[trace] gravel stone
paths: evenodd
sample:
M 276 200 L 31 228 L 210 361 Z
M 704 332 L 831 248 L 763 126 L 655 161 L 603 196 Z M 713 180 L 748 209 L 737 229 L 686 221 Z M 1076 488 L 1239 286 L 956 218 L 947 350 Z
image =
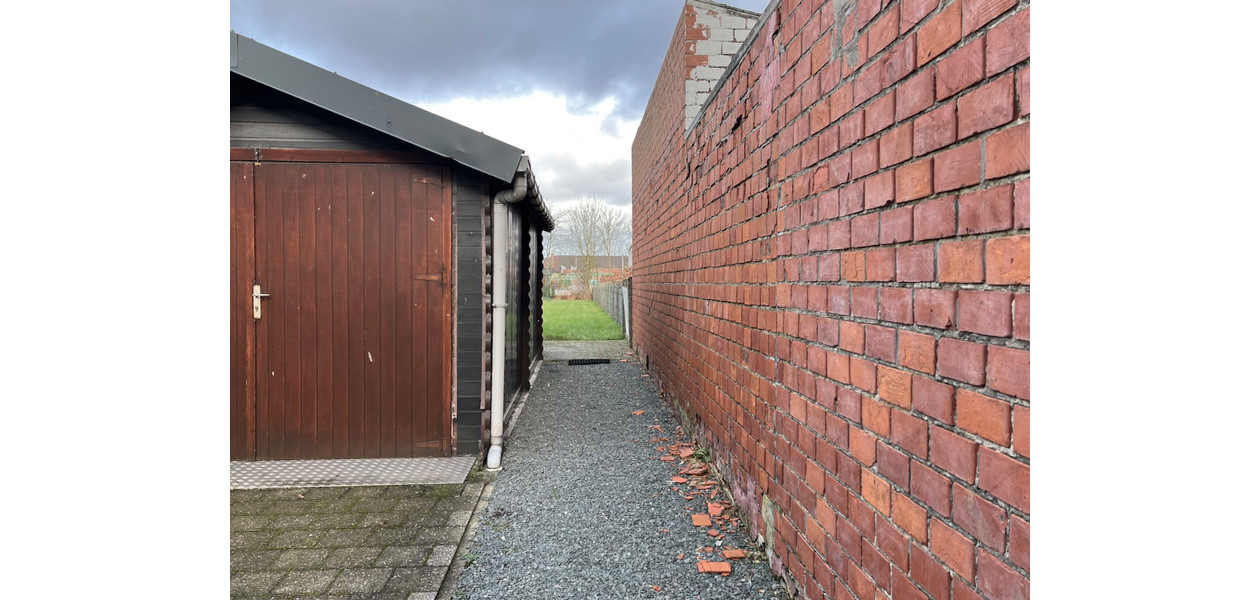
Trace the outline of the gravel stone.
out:
M 692 527 L 690 513 L 704 511 L 702 500 L 687 501 L 671 487 L 670 477 L 677 475 L 677 463 L 660 461 L 653 437 L 675 437 L 677 422 L 637 363 L 632 359 L 603 365 L 574 365 L 545 362 L 505 448 L 503 465 L 467 550 L 459 557 L 465 564 L 453 595 L 458 599 L 529 599 L 786 598 L 780 582 L 770 573 L 767 562 L 749 559 L 733 561 L 731 576 L 698 573 L 697 562 L 704 547 L 755 549 L 744 530 L 729 531 L 720 544 L 702 528 Z

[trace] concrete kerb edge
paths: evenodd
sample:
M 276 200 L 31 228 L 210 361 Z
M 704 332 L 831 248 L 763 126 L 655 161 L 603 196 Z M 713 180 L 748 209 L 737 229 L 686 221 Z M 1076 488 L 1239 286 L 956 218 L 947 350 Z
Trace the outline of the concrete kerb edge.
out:
M 474 508 L 454 556 L 437 594 L 436 600 L 451 600 L 458 584 L 459 579 L 465 566 L 463 558 L 469 552 L 471 544 L 480 523 L 480 516 L 487 507 L 493 492 L 495 473 L 486 472 L 489 478 L 483 485 L 478 501 Z M 478 461 L 478 466 L 482 463 Z

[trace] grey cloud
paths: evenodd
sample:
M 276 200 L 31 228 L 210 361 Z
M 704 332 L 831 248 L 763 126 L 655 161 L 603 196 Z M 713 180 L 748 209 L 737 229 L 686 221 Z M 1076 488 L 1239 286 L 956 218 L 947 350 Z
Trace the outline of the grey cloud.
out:
M 577 200 L 589 196 L 603 200 L 614 206 L 630 206 L 631 176 L 630 160 L 620 159 L 611 162 L 582 165 L 573 156 L 549 154 L 529 157 L 536 173 L 540 170 L 554 170 L 557 174 L 555 180 L 540 186 L 543 197 L 549 203 Z
M 586 108 L 612 94 L 620 99 L 617 118 L 638 119 L 655 82 L 666 47 L 683 7 L 683 0 L 550 0 L 546 1 L 442 0 L 363 0 L 358 2 L 323 0 L 232 0 L 231 27 L 239 33 L 408 102 L 440 102 L 459 96 L 478 97 L 519 95 L 538 89 L 564 93 L 577 108 Z M 729 4 L 760 11 L 767 3 L 759 0 L 738 0 Z

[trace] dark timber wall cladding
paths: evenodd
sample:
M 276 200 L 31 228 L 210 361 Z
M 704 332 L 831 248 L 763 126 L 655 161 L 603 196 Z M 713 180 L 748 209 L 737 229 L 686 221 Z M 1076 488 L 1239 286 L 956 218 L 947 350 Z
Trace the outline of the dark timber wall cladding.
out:
M 1030 3 L 1026 0 L 773 0 L 688 131 L 682 110 L 687 72 L 706 64 L 695 45 L 720 37 L 721 5 L 687 0 L 634 143 L 633 340 L 650 371 L 712 452 L 755 532 L 766 536 L 771 565 L 809 599 L 1028 599 L 1030 579 L 1030 197 Z
M 456 176 L 455 204 L 457 228 L 457 373 L 457 402 L 458 454 L 477 453 L 482 442 L 482 421 L 484 393 L 484 387 L 489 381 L 488 370 L 490 366 L 490 322 L 488 314 L 487 255 L 489 248 L 487 244 L 488 221 L 486 217 L 490 207 L 490 198 L 485 178 L 462 170 Z

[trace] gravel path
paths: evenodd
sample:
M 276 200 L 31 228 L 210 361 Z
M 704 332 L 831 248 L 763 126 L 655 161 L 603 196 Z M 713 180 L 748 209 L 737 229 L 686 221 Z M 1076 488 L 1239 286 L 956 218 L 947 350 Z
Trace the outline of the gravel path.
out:
M 729 498 L 697 457 L 704 457 L 682 439 L 680 429 L 638 364 L 632 359 L 605 365 L 572 366 L 556 362 L 545 363 L 505 450 L 504 466 L 493 485 L 493 493 L 463 559 L 466 563 L 453 596 L 458 599 L 598 598 L 609 599 L 678 599 L 787 598 L 726 502 Z M 698 572 L 701 561 L 730 565 L 730 576 Z M 727 561 L 721 551 L 734 548 L 744 549 L 749 557 Z M 713 510 L 712 526 L 693 526 L 693 514 L 709 515 Z

